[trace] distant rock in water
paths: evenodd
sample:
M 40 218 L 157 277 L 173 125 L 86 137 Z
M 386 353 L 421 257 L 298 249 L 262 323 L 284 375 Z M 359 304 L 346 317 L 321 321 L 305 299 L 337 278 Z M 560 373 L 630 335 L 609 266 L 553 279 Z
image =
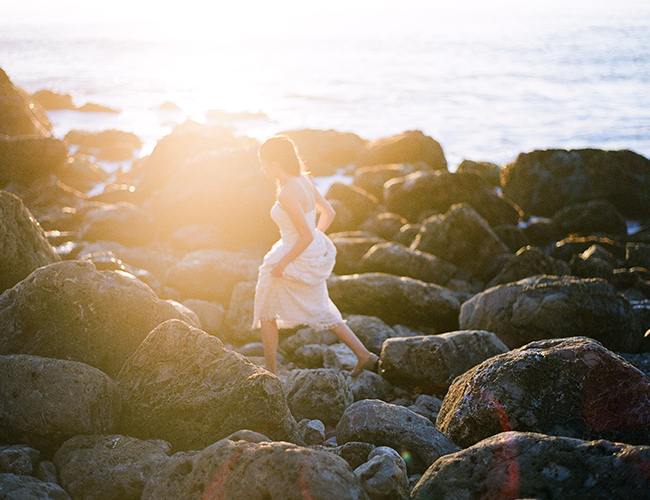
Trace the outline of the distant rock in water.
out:
M 62 94 L 46 89 L 35 92 L 31 97 L 37 102 L 46 110 L 73 110 L 77 108 L 73 101 L 72 96 L 68 94 Z
M 528 213 L 539 216 L 550 217 L 564 207 L 593 200 L 604 200 L 610 202 L 624 216 L 635 221 L 650 216 L 650 160 L 629 150 L 607 151 L 594 149 L 566 150 L 552 149 L 521 153 L 514 163 L 506 166 L 502 175 L 504 195 L 512 200 Z
M 6 73 L 0 68 L 0 135 L 4 135 L 12 137 L 19 136 L 36 136 L 45 137 L 49 136 L 52 129 L 52 124 L 46 116 L 42 107 L 37 103 L 23 90 L 13 84 Z
M 97 112 L 117 114 L 121 112 L 120 110 L 103 105 L 92 103 L 87 103 L 77 108 L 78 111 L 83 112 Z

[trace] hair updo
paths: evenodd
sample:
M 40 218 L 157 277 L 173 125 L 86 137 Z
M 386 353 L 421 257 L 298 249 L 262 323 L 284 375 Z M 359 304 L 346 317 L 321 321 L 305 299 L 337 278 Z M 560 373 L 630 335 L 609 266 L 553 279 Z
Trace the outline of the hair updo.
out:
M 302 161 L 299 156 L 295 145 L 291 139 L 284 135 L 279 135 L 267 139 L 260 147 L 258 151 L 259 159 L 269 163 L 277 162 L 282 169 L 289 175 L 297 177 L 304 173 L 304 167 Z

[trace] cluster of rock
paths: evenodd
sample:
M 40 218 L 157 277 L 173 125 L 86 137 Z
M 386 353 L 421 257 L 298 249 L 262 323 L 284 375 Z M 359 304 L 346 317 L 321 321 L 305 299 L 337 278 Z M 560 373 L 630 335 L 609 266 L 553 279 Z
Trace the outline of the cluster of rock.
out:
M 327 175 L 347 166 L 353 182 L 333 184 L 326 195 L 338 213 L 330 235 L 338 250 L 335 273 L 328 282 L 331 297 L 363 344 L 380 356 L 379 370 L 350 377 L 356 358 L 331 332 L 302 327 L 281 331 L 278 377 L 264 370 L 259 333 L 250 329 L 256 272 L 264 253 L 279 235 L 269 216 L 275 190 L 258 170 L 256 140 L 234 136 L 228 129 L 188 122 L 180 126 L 99 195 L 90 197 L 83 192 L 109 177 L 87 155 L 70 155 L 71 145 L 97 157 L 127 158 L 141 146 L 136 136 L 115 131 L 96 134 L 74 131 L 63 142 L 54 138 L 42 107 L 0 71 L 0 496 L 8 498 L 69 499 L 398 499 L 467 498 L 606 499 L 650 498 L 650 338 L 650 233 L 643 224 L 650 214 L 650 161 L 630 151 L 533 151 L 504 167 L 467 160 L 450 173 L 441 146 L 417 130 L 370 143 L 351 133 L 309 130 L 289 131 L 312 174 Z M 628 233 L 628 220 L 642 221 L 640 231 Z

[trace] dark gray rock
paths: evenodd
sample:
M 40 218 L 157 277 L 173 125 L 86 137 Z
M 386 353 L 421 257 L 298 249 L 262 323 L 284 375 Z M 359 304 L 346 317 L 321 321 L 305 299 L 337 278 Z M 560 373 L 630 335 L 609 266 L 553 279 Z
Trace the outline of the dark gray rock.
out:
M 513 351 L 493 357 L 458 377 L 450 387 L 437 418 L 437 427 L 461 446 L 466 447 L 497 433 L 509 430 L 540 433 L 587 439 L 607 439 L 635 444 L 650 444 L 650 380 L 640 371 L 595 341 L 584 337 L 535 342 Z
M 2 251 L 2 259 L 0 259 L 0 293 L 26 278 L 32 272 L 38 268 L 61 260 L 46 238 L 45 233 L 38 223 L 17 196 L 4 191 L 0 191 L 0 219 L 2 223 L 0 227 L 0 247 Z
M 452 206 L 445 215 L 433 216 L 425 220 L 419 233 L 411 246 L 412 249 L 430 253 L 457 266 L 469 269 L 475 272 L 480 271 L 500 255 L 511 252 L 506 245 L 501 242 L 487 224 L 471 206 L 462 204 Z
M 44 482 L 32 476 L 0 473 L 0 492 L 2 500 L 70 500 L 70 496 L 57 484 Z
M 625 218 L 621 214 L 611 203 L 601 200 L 594 200 L 565 207 L 556 212 L 552 218 L 557 227 L 565 234 L 572 234 L 577 233 L 585 236 L 597 234 L 606 234 L 618 236 L 627 236 L 627 227 Z
M 355 274 L 361 272 L 362 257 L 375 245 L 385 243 L 384 239 L 370 235 L 360 235 L 341 233 L 331 235 L 331 239 L 337 249 L 336 262 L 333 270 L 334 274 L 341 275 Z
M 409 495 L 407 469 L 406 464 L 400 455 L 396 451 L 388 447 L 383 446 L 375 448 L 369 455 L 367 462 L 355 469 L 354 473 L 357 477 L 371 500 L 407 500 Z
M 123 434 L 145 439 L 159 438 L 168 441 L 178 450 L 199 449 L 240 429 L 255 430 L 278 440 L 291 440 L 296 423 L 289 410 L 280 381 L 264 369 L 258 367 L 236 352 L 226 349 L 220 340 L 175 319 L 162 324 L 151 333 L 125 364 L 117 378 L 124 392 L 125 404 L 121 427 Z
M 61 486 L 75 498 L 101 498 L 105 500 L 140 500 L 144 486 L 157 469 L 161 468 L 169 458 L 170 444 L 163 441 L 142 441 L 131 437 L 114 435 L 78 435 L 65 442 L 54 456 L 54 462 L 58 471 Z
M 353 395 L 354 401 L 358 401 L 366 399 L 374 399 L 385 400 L 390 394 L 393 388 L 391 384 L 378 374 L 364 369 L 358 376 L 347 378 L 348 384 Z
M 638 329 L 634 310 L 629 301 L 604 280 L 596 279 L 587 280 L 568 276 L 534 276 L 515 283 L 498 286 L 476 295 L 462 305 L 460 316 L 460 329 L 488 330 L 494 333 L 510 348 L 519 347 L 531 341 L 576 336 L 586 336 L 597 340 L 611 350 L 626 352 L 639 352 L 644 333 Z
M 331 300 L 337 305 L 342 312 L 378 317 L 389 325 L 400 324 L 416 327 L 422 325 L 444 331 L 457 330 L 458 313 L 461 303 L 454 294 L 445 288 L 405 277 L 401 277 L 380 273 L 364 274 L 338 277 L 332 276 L 328 281 L 328 288 Z
M 54 452 L 64 441 L 77 434 L 88 434 L 112 432 L 117 425 L 121 408 L 121 397 L 117 384 L 104 373 L 97 369 L 79 362 L 36 357 L 27 355 L 0 356 L 0 442 L 15 444 L 26 443 L 48 453 Z
M 308 419 L 302 419 L 298 424 L 298 434 L 303 442 L 308 446 L 315 445 L 319 445 L 326 439 L 326 431 L 325 424 L 321 421 L 316 419 L 312 420 Z
M 168 302 L 160 300 L 148 286 L 129 274 L 111 271 L 98 272 L 91 262 L 68 261 L 53 264 L 37 269 L 27 278 L 0 295 L 0 354 L 33 354 L 39 356 L 80 361 L 103 371 L 111 376 L 115 376 L 126 360 L 137 348 L 150 331 L 164 321 L 175 318 L 190 321 Z
M 348 407 L 336 427 L 336 438 L 339 445 L 351 442 L 364 442 L 380 446 L 388 446 L 396 450 L 403 456 L 409 457 L 406 461 L 409 471 L 423 471 L 436 461 L 440 456 L 458 451 L 458 447 L 445 435 L 440 432 L 429 420 L 403 407 L 376 400 L 363 400 L 355 403 Z
M 567 263 L 561 260 L 550 257 L 535 247 L 527 246 L 519 250 L 512 259 L 510 259 L 496 276 L 487 284 L 487 288 L 491 288 L 498 285 L 516 282 L 525 278 L 538 275 L 551 275 L 560 276 L 571 275 L 571 268 Z
M 13 445 L 9 446 L 0 446 L 0 473 L 7 473 L 19 475 L 33 475 L 39 465 L 40 453 L 38 450 L 26 445 Z
M 352 225 L 355 226 L 368 218 L 371 214 L 377 210 L 378 206 L 378 200 L 371 194 L 359 187 L 354 185 L 350 185 L 340 182 L 333 182 L 324 196 L 328 200 L 338 200 L 349 208 L 353 215 Z
M 359 226 L 359 230 L 369 232 L 388 241 L 394 240 L 394 238 L 398 236 L 402 227 L 407 224 L 407 220 L 397 214 L 383 212 L 372 215 L 362 223 Z
M 424 394 L 418 396 L 415 403 L 407 408 L 412 411 L 427 418 L 435 424 L 439 412 L 442 405 L 442 400 L 436 397 Z
M 196 500 L 208 498 L 228 500 L 258 500 L 267 499 L 302 500 L 309 498 L 316 500 L 369 500 L 347 462 L 335 454 L 327 451 L 300 447 L 286 442 L 270 442 L 252 443 L 244 440 L 234 441 L 223 439 L 199 452 L 179 453 L 172 456 L 164 467 L 147 483 L 141 500 L 177 499 Z
M 391 337 L 397 336 L 394 330 L 383 321 L 376 317 L 360 315 L 350 314 L 345 319 L 348 326 L 357 336 L 366 347 L 366 348 L 377 354 L 381 353 L 382 346 L 385 340 Z
M 459 331 L 436 335 L 390 339 L 385 342 L 380 356 L 380 375 L 394 385 L 418 388 L 421 392 L 444 395 L 454 379 L 466 371 L 491 357 L 508 351 L 507 347 L 495 334 L 485 331 Z
M 484 178 L 491 186 L 497 187 L 501 187 L 501 166 L 488 162 L 480 162 L 464 159 L 459 165 L 456 172 L 461 173 L 472 172 Z
M 522 228 L 517 225 L 510 225 L 506 224 L 494 227 L 493 230 L 496 236 L 509 248 L 511 252 L 515 253 L 523 247 L 529 246 L 530 242 L 523 228 Z
M 641 472 L 650 459 L 650 447 L 637 447 L 605 441 L 589 441 L 530 433 L 507 432 L 496 435 L 460 452 L 444 456 L 431 467 L 416 485 L 411 494 L 411 500 L 489 498 L 525 498 L 545 500 L 612 500 L 649 499 L 647 474 Z
M 444 261 L 432 254 L 409 248 L 397 243 L 388 242 L 372 246 L 361 260 L 361 273 L 368 273 L 376 272 L 408 277 L 426 282 L 444 286 L 458 270 L 456 266 Z
M 362 167 L 367 166 L 397 164 L 403 163 L 408 164 L 424 163 L 434 170 L 447 170 L 447 162 L 440 144 L 432 138 L 418 130 L 413 131 L 407 131 L 401 134 L 377 140 L 369 143 L 357 160 L 356 164 Z
M 327 425 L 334 425 L 338 422 L 346 408 L 354 402 L 353 395 L 343 374 L 336 370 L 323 368 L 312 370 L 295 370 L 291 372 L 285 384 L 285 391 L 288 403 L 292 413 L 297 420 L 308 419 L 318 419 Z
M 515 162 L 506 166 L 502 174 L 503 190 L 504 195 L 514 201 L 525 211 L 534 215 L 549 217 L 564 207 L 593 200 L 605 200 L 613 204 L 620 213 L 631 219 L 640 219 L 650 215 L 650 161 L 642 156 L 629 150 L 609 151 L 593 149 L 567 150 L 551 149 L 519 154 Z
M 383 200 L 384 184 L 391 179 L 398 177 L 402 177 L 412 172 L 403 165 L 392 164 L 394 165 L 379 165 L 359 168 L 353 172 L 353 185 L 357 186 L 374 195 L 381 204 Z
M 626 252 L 626 262 L 629 267 L 642 267 L 646 269 L 650 269 L 650 244 L 638 243 L 628 243 L 625 248 Z

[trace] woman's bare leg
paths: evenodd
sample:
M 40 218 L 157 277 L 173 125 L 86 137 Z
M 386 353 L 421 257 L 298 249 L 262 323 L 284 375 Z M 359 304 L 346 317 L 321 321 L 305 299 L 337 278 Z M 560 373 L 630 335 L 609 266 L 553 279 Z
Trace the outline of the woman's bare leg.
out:
M 276 374 L 276 365 L 278 342 L 278 330 L 276 320 L 261 320 L 261 332 L 265 358 L 266 369 L 271 373 Z
M 378 357 L 369 351 L 367 349 L 361 342 L 351 329 L 343 322 L 341 322 L 330 328 L 330 331 L 335 335 L 354 352 L 357 358 L 357 364 L 351 373 L 352 377 L 357 375 L 366 368 L 371 366 L 377 361 Z

